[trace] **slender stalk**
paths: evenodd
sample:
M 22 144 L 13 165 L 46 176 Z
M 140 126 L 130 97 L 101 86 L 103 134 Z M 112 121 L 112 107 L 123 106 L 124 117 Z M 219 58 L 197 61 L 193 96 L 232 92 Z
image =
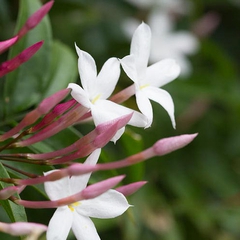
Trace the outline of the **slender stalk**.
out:
M 30 178 L 34 178 L 38 177 L 38 175 L 29 173 L 14 167 L 4 163 L 2 163 L 2 165 L 14 171 L 26 176 Z

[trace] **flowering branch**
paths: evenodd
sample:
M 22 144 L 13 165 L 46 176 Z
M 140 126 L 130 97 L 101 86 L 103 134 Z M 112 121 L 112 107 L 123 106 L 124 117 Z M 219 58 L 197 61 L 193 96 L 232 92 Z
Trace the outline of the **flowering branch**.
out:
M 143 151 L 118 161 L 93 165 L 82 164 L 78 163 L 72 164 L 72 165 L 57 172 L 54 172 L 47 175 L 31 179 L 11 179 L 11 183 L 19 185 L 31 185 L 38 184 L 49 181 L 54 181 L 62 178 L 68 176 L 76 176 L 85 174 L 91 172 L 106 170 L 116 169 L 126 167 L 135 164 L 139 163 L 155 156 L 162 156 L 181 148 L 182 148 L 188 144 L 193 141 L 197 134 L 191 134 L 187 135 L 183 135 L 162 139 L 158 141 L 151 147 Z

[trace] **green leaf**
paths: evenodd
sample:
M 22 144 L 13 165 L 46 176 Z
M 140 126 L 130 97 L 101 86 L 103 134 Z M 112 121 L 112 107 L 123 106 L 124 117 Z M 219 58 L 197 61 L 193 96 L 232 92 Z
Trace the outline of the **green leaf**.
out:
M 27 221 L 27 218 L 26 213 L 24 207 L 16 204 L 8 200 L 0 200 L 0 203 L 3 207 L 7 213 L 9 217 L 12 222 L 23 221 Z M 9 178 L 9 176 L 6 170 L 0 162 L 0 176 L 3 178 Z M 11 185 L 6 183 L 0 182 L 0 190 Z
M 44 40 L 44 43 L 40 50 L 27 62 L 17 69 L 11 73 L 7 75 L 4 88 L 5 110 L 6 117 L 14 113 L 22 111 L 32 106 L 38 102 L 41 98 L 43 90 L 45 90 L 49 76 L 50 57 L 51 49 L 51 40 L 52 36 L 50 23 L 48 17 L 44 17 L 40 24 L 29 32 L 16 44 L 12 47 L 8 58 L 12 58 L 28 47 L 32 45 L 37 42 Z M 39 9 L 41 5 L 39 0 L 31 1 L 33 0 L 21 0 L 16 31 L 17 33 L 24 24 L 29 16 Z
M 46 89 L 43 93 L 43 98 L 44 98 L 68 86 L 68 83 L 73 82 L 76 80 L 77 74 L 77 59 L 76 55 L 70 48 L 58 41 L 54 41 L 52 47 L 52 55 L 50 67 L 50 75 Z

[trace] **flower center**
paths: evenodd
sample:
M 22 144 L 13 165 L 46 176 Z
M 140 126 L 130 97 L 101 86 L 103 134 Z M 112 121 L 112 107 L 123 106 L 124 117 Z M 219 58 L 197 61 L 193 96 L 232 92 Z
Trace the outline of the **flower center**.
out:
M 80 205 L 80 202 L 76 202 L 68 205 L 69 208 L 72 212 L 76 209 L 74 208 Z
M 101 94 L 98 94 L 96 97 L 91 100 L 92 104 L 95 104 L 97 100 L 101 97 Z
M 143 84 L 145 85 L 141 85 L 140 88 L 141 90 L 145 88 L 151 86 L 148 84 Z

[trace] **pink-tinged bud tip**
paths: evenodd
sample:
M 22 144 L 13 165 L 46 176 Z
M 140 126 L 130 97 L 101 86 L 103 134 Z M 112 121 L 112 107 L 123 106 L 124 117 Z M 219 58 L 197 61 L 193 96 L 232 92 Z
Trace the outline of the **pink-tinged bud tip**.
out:
M 0 54 L 6 50 L 10 47 L 18 40 L 18 36 L 16 36 L 12 38 L 7 40 L 3 41 L 0 42 Z
M 12 196 L 12 195 L 16 193 L 20 193 L 25 187 L 26 186 L 12 186 L 5 188 L 0 191 L 0 198 L 1 200 L 5 200 Z
M 156 142 L 153 146 L 153 150 L 155 154 L 161 156 L 167 154 L 176 150 L 182 148 L 194 140 L 193 139 L 199 134 L 195 133 L 197 134 L 188 134 L 162 139 Z
M 47 230 L 47 226 L 41 224 L 26 222 L 21 222 L 9 223 L 11 224 L 0 222 L 0 232 L 3 232 L 9 234 L 13 236 L 18 236 L 29 235 L 29 237 L 28 239 L 38 239 L 38 238 L 41 234 Z M 31 235 L 31 238 L 30 237 Z
M 20 66 L 22 64 L 30 59 L 39 49 L 42 46 L 43 42 L 44 41 L 39 41 L 41 42 L 38 42 L 24 50 L 18 55 L 12 59 L 1 64 L 0 67 L 0 77 L 1 77 L 10 72 L 14 70 Z
M 125 196 L 128 196 L 136 192 L 137 191 L 147 183 L 147 181 L 141 181 L 137 182 L 126 185 L 116 188 L 117 191 L 121 193 Z
M 82 195 L 83 199 L 91 199 L 96 197 L 102 194 L 110 189 L 119 183 L 125 177 L 124 175 L 120 175 L 120 176 L 113 177 L 91 185 L 86 188 L 81 192 L 81 197 Z
M 18 33 L 19 38 L 20 38 L 24 35 L 30 30 L 37 26 L 46 14 L 48 13 L 52 6 L 54 2 L 55 1 L 50 1 L 45 4 L 39 9 L 29 17 L 24 25 Z

